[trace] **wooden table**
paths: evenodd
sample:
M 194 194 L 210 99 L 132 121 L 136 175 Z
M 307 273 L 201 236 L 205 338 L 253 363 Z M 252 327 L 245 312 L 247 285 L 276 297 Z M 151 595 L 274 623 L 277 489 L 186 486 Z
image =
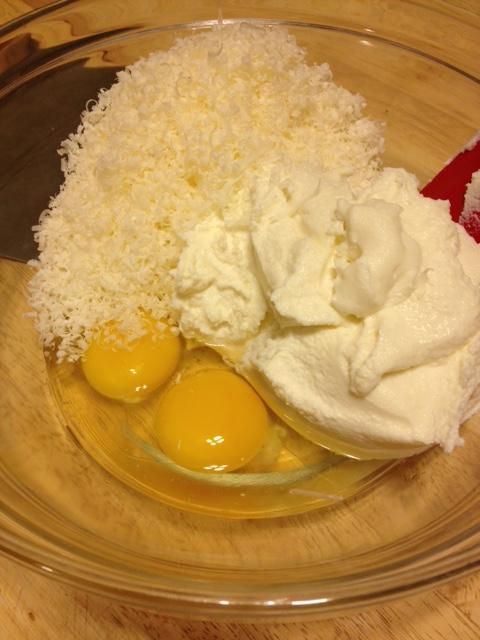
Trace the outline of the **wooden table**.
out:
M 0 640 L 47 640 L 60 638 L 64 640 L 179 640 L 183 639 L 254 640 L 444 640 L 450 639 L 480 640 L 480 574 L 461 579 L 434 591 L 345 617 L 317 622 L 269 625 L 229 624 L 175 620 L 132 609 L 58 584 L 4 559 L 0 559 Z M 32 9 L 48 4 L 48 0 L 0 0 L 0 24 Z M 478 15 L 480 8 L 479 0 L 437 0 L 442 11 L 452 10 L 468 19 L 469 12 Z

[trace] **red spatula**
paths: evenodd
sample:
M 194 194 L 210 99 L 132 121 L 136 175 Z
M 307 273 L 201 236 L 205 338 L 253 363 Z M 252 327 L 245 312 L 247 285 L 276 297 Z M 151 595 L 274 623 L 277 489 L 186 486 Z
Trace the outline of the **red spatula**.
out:
M 451 160 L 442 169 L 422 190 L 423 195 L 433 199 L 450 200 L 452 220 L 462 223 L 466 230 L 476 241 L 480 243 L 480 211 L 469 212 L 468 216 L 461 216 L 463 211 L 467 186 L 472 181 L 472 174 L 480 170 L 480 132 L 472 139 L 470 143 Z

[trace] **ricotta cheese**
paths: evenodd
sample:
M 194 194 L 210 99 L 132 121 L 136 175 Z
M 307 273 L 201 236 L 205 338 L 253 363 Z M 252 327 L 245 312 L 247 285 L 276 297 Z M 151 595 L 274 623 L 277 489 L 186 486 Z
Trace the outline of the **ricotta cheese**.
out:
M 225 223 L 214 215 L 199 224 L 185 236 L 186 246 L 181 255 L 175 273 L 175 294 L 172 301 L 172 306 L 180 312 L 179 327 L 184 336 L 208 341 L 209 343 L 239 342 L 256 333 L 266 312 L 266 303 L 261 289 L 256 278 L 249 236 L 245 230 L 240 228 L 228 228 Z
M 251 236 L 261 283 L 278 321 L 283 326 L 295 326 L 338 325 L 341 321 L 341 316 L 331 304 L 333 281 L 332 274 L 334 267 L 335 225 L 334 214 L 339 198 L 352 196 L 347 181 L 328 174 L 321 177 L 310 172 L 290 170 L 284 176 L 276 172 L 267 180 L 261 181 L 253 191 L 251 221 Z
M 418 445 L 440 443 L 449 451 L 461 441 L 458 433 L 459 425 L 478 405 L 473 395 L 480 383 L 480 372 L 475 362 L 480 346 L 480 249 L 460 226 L 450 220 L 447 202 L 429 200 L 419 194 L 415 178 L 403 170 L 387 169 L 354 199 L 338 199 L 335 206 L 327 205 L 329 214 L 317 228 L 318 243 L 327 243 L 334 255 L 332 268 L 323 271 L 323 308 L 330 306 L 341 316 L 341 321 L 312 324 L 296 320 L 296 325 L 273 322 L 248 344 L 242 366 L 260 371 L 280 397 L 321 428 L 347 440 L 365 443 L 369 441 Z M 287 201 L 276 207 L 276 216 L 302 217 L 309 208 L 305 203 L 293 210 Z M 300 278 L 297 282 L 296 297 L 301 305 L 302 287 Z M 295 270 L 294 263 L 286 261 L 282 267 L 290 274 Z M 308 298 L 312 285 L 307 281 L 304 287 Z M 304 190 L 306 200 L 316 198 Z M 319 260 L 323 265 L 324 257 L 320 250 Z

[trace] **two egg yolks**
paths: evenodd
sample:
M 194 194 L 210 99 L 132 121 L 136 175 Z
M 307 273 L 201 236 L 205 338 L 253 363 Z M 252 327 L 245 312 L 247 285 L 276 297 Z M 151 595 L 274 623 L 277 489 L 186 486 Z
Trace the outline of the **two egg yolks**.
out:
M 268 414 L 263 402 L 249 384 L 235 373 L 221 369 L 205 369 L 185 377 L 177 384 L 171 386 L 161 398 L 155 421 L 155 433 L 161 448 L 166 455 L 181 466 L 200 471 L 227 472 L 241 468 L 256 456 L 266 441 L 269 422 Z
M 102 332 L 93 340 L 85 354 L 81 365 L 85 376 L 89 384 L 98 392 L 106 397 L 128 403 L 135 403 L 143 400 L 167 381 L 175 371 L 179 363 L 182 349 L 180 338 L 169 331 L 161 333 L 154 330 L 124 346 L 118 346 L 105 338 Z M 115 328 L 109 335 L 115 337 Z
M 241 468 L 259 453 L 267 438 L 269 419 L 264 403 L 248 383 L 236 374 L 226 369 L 202 369 L 186 376 L 163 392 L 155 419 L 156 438 L 165 455 L 181 466 L 194 470 L 217 472 L 228 472 Z M 111 399 L 128 403 L 140 402 L 168 381 L 179 365 L 182 347 L 180 338 L 170 332 L 160 333 L 153 331 L 125 346 L 118 346 L 100 332 L 87 349 L 81 364 L 87 382 L 99 393 Z M 110 328 L 109 337 L 115 336 L 115 328 Z

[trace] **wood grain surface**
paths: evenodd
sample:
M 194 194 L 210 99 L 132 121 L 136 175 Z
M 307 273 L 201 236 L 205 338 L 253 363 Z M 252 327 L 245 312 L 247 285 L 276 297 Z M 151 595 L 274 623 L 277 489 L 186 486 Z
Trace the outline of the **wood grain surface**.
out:
M 430 592 L 344 617 L 317 622 L 261 625 L 245 624 L 230 624 L 176 620 L 129 608 L 64 586 L 32 572 L 4 558 L 0 558 L 0 640 L 241 640 L 448 640 L 453 639 L 480 640 L 480 574 L 461 579 Z M 469 21 L 470 15 L 480 16 L 480 0 L 456 0 L 451 2 L 437 0 L 440 10 L 452 14 L 455 20 Z M 47 0 L 0 0 L 0 24 L 33 9 L 49 4 Z

